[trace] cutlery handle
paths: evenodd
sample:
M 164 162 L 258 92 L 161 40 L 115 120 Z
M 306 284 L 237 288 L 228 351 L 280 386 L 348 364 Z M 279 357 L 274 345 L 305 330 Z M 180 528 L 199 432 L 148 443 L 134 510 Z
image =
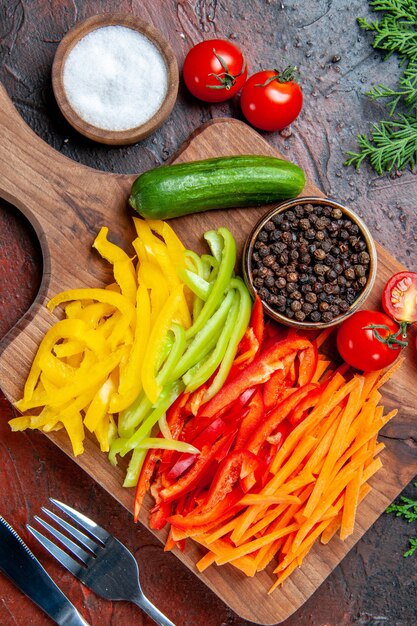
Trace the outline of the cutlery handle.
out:
M 175 624 L 171 621 L 158 609 L 142 594 L 141 594 L 132 599 L 135 604 L 148 614 L 148 616 L 152 618 L 158 626 L 175 626 Z

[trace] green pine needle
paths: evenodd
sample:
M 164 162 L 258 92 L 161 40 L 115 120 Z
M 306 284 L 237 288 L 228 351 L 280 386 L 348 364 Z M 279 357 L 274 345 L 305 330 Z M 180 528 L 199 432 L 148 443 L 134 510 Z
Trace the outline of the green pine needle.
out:
M 378 174 L 402 170 L 406 167 L 414 168 L 417 162 L 417 3 L 413 0 L 373 0 L 368 3 L 374 12 L 383 12 L 382 19 L 370 22 L 363 18 L 357 18 L 361 28 L 374 33 L 373 48 L 386 52 L 385 59 L 395 52 L 399 57 L 400 65 L 403 69 L 398 81 L 398 88 L 393 89 L 382 84 L 373 87 L 367 95 L 373 100 L 385 99 L 389 114 L 392 119 L 374 124 L 369 137 L 362 134 L 358 135 L 358 152 L 348 152 L 345 165 L 352 165 L 358 169 L 364 160 L 368 160 Z M 400 106 L 405 113 L 397 113 Z
M 417 521 L 417 501 L 401 495 L 399 502 L 391 504 L 386 510 L 386 513 L 394 513 L 396 517 L 402 517 L 409 523 Z M 406 557 L 412 556 L 417 549 L 417 537 L 412 537 L 408 539 L 409 545 L 409 549 L 402 555 Z M 413 484 L 417 488 L 417 482 Z

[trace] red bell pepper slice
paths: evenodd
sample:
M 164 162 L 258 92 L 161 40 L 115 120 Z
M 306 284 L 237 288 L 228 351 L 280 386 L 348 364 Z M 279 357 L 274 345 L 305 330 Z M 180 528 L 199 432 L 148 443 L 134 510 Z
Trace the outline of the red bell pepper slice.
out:
M 312 383 L 311 384 L 296 390 L 287 398 L 283 401 L 275 408 L 267 414 L 265 419 L 249 440 L 246 446 L 247 449 L 255 454 L 257 454 L 268 437 L 270 437 L 281 422 L 286 419 L 289 414 L 302 398 L 304 398 L 316 385 Z
M 167 522 L 167 518 L 171 515 L 172 511 L 172 507 L 171 503 L 161 501 L 150 511 L 149 518 L 149 525 L 151 529 L 158 530 L 162 530 Z
M 288 417 L 289 423 L 293 426 L 295 426 L 303 420 L 307 415 L 309 409 L 314 407 L 322 394 L 323 390 L 321 385 L 310 390 L 308 394 L 300 400 L 297 404 L 292 410 Z
M 269 380 L 264 383 L 263 390 L 263 396 L 265 407 L 267 411 L 275 406 L 279 400 L 280 396 L 280 392 L 284 386 L 290 386 L 290 379 L 288 376 L 295 359 L 296 353 L 295 351 L 287 356 L 282 360 L 284 367 L 284 369 L 276 371 Z
M 260 297 L 257 294 L 256 296 L 252 310 L 250 324 L 251 327 L 259 344 L 260 349 L 261 349 L 263 342 L 265 330 L 264 316 L 264 312 L 262 302 Z
M 253 362 L 228 383 L 207 403 L 201 407 L 201 412 L 204 417 L 212 417 L 236 400 L 247 388 L 266 382 L 276 370 L 282 368 L 282 359 L 294 351 L 304 350 L 311 345 L 309 341 L 301 338 L 292 340 L 284 340 L 277 343 L 263 353 L 257 356 Z
M 189 531 L 194 529 L 201 533 L 211 530 L 214 523 L 221 524 L 241 510 L 245 506 L 238 504 L 241 499 L 244 495 L 240 487 L 236 487 L 233 491 L 229 493 L 227 497 L 220 501 L 210 509 L 205 506 L 198 507 L 186 515 L 176 514 L 169 516 L 167 520 L 170 524 L 176 528 Z
M 298 384 L 300 387 L 310 383 L 316 370 L 318 361 L 318 351 L 316 343 L 312 342 L 308 348 L 298 353 L 299 367 L 298 380 Z
M 197 457 L 195 462 L 186 473 L 181 476 L 175 483 L 161 489 L 159 496 L 164 502 L 169 502 L 178 498 L 190 491 L 200 484 L 202 480 L 206 480 L 210 472 L 211 467 L 215 461 L 220 462 L 227 454 L 233 441 L 235 435 L 235 431 L 227 435 L 222 437 L 212 445 L 203 446 L 200 453 Z
M 262 394 L 259 388 L 257 388 L 248 404 L 248 410 L 241 419 L 239 428 L 234 447 L 235 451 L 240 450 L 245 448 L 247 440 L 251 434 L 257 427 L 260 422 L 264 417 L 265 408 Z
M 145 495 L 149 489 L 151 480 L 156 466 L 156 464 L 161 452 L 155 449 L 150 449 L 145 458 L 136 487 L 134 503 L 134 520 L 135 524 L 139 520 L 140 509 Z
M 203 447 L 211 446 L 225 431 L 226 425 L 224 421 L 220 417 L 207 424 L 203 424 L 203 429 L 200 434 L 191 439 L 194 446 L 202 450 Z M 197 459 L 197 455 L 189 453 L 182 453 L 170 470 L 166 474 L 169 481 L 173 481 L 180 477 Z
M 246 450 L 232 451 L 220 464 L 212 481 L 207 497 L 204 502 L 203 507 L 210 510 L 219 502 L 225 498 L 232 490 L 238 480 L 243 479 L 249 474 L 255 471 L 259 465 L 259 461 L 255 455 Z

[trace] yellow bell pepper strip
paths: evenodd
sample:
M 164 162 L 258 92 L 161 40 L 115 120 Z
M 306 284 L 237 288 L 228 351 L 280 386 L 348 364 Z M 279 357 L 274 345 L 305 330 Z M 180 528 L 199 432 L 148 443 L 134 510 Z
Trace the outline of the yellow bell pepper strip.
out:
M 114 306 L 108 303 L 102 302 L 95 302 L 88 305 L 81 308 L 81 309 L 77 315 L 77 318 L 86 321 L 91 328 L 97 328 L 100 322 L 110 316 L 114 312 L 115 308 Z
M 134 319 L 135 310 L 133 305 L 126 297 L 119 293 L 109 290 L 94 288 L 83 288 L 81 289 L 74 289 L 65 291 L 53 297 L 47 304 L 48 309 L 52 311 L 59 305 L 70 300 L 77 300 L 90 299 L 110 304 L 119 310 L 122 315 L 117 328 L 118 331 L 110 342 L 111 349 L 115 349 L 119 340 L 128 329 Z
M 165 242 L 169 255 L 172 260 L 175 267 L 184 267 L 184 254 L 185 248 L 181 241 L 178 237 L 175 232 L 166 221 L 158 220 L 146 220 L 151 230 L 157 233 Z
M 88 333 L 89 329 L 87 324 L 81 320 L 73 319 L 65 319 L 59 321 L 49 329 L 43 338 L 34 359 L 24 387 L 23 398 L 14 405 L 22 412 L 28 409 L 27 403 L 32 399 L 35 388 L 41 373 L 40 361 L 45 353 L 50 353 L 57 342 L 65 338 L 83 341 L 87 347 L 93 350 L 97 350 L 102 347 L 96 335 Z
M 169 296 L 169 289 L 168 284 L 161 270 L 154 262 L 145 261 L 140 264 L 138 271 L 138 278 L 139 284 L 147 287 L 150 291 L 151 315 L 152 325 Z
M 157 399 L 162 390 L 162 386 L 157 380 L 157 367 L 164 341 L 177 312 L 180 303 L 183 298 L 183 285 L 179 285 L 173 290 L 157 318 L 151 332 L 145 354 L 141 372 L 143 388 L 146 394 L 153 404 Z
M 84 350 L 84 346 L 83 342 L 74 340 L 75 341 L 66 341 L 60 344 L 54 345 L 53 351 L 58 358 L 61 359 L 68 357 L 72 357 L 76 355 L 80 355 Z M 72 365 L 68 361 L 67 364 Z
M 84 420 L 84 424 L 90 432 L 94 432 L 98 425 L 104 418 L 108 410 L 111 395 L 115 392 L 116 386 L 112 377 L 109 377 L 101 386 L 92 400 L 86 412 Z
M 93 247 L 98 251 L 100 255 L 110 263 L 113 267 L 113 273 L 116 281 L 120 288 L 121 293 L 133 303 L 135 303 L 137 286 L 135 269 L 131 260 L 123 249 L 107 240 L 108 231 L 108 227 L 102 227 L 93 243 Z
M 207 323 L 216 310 L 223 298 L 227 287 L 232 277 L 236 260 L 236 243 L 230 231 L 225 228 L 219 228 L 218 233 L 222 237 L 224 242 L 221 259 L 217 276 L 209 295 L 199 315 L 190 328 L 188 328 L 186 335 L 187 339 L 196 335 Z
M 114 413 L 122 411 L 131 405 L 139 395 L 142 387 L 142 382 L 139 373 L 141 369 L 147 341 L 150 329 L 150 304 L 148 291 L 145 286 L 139 285 L 136 296 L 136 324 L 134 340 L 125 364 L 121 365 L 120 370 L 120 380 L 118 389 L 116 394 L 111 397 L 109 405 L 109 412 Z
M 82 417 L 80 412 L 75 412 L 67 416 L 59 417 L 63 424 L 70 439 L 73 451 L 74 456 L 78 456 L 84 452 L 83 439 L 84 441 L 84 429 Z
M 83 309 L 83 303 L 80 302 L 82 301 L 74 301 L 68 303 L 65 308 L 65 312 L 66 318 L 70 319 L 73 318 L 78 318 L 81 313 Z
M 85 392 L 98 386 L 104 382 L 110 373 L 116 368 L 125 352 L 125 348 L 121 347 L 115 352 L 88 368 L 79 368 L 70 382 L 56 391 L 53 396 L 47 399 L 47 403 L 52 407 L 56 407 Z M 41 405 L 36 405 L 31 401 L 32 407 Z
M 76 369 L 59 359 L 50 352 L 45 352 L 40 356 L 39 365 L 44 376 L 49 381 L 54 385 L 59 387 L 69 383 L 76 371 Z
M 108 452 L 110 448 L 111 443 L 117 436 L 117 427 L 113 415 L 107 414 L 102 421 L 98 423 L 96 429 L 95 427 L 94 433 L 100 446 L 101 452 Z

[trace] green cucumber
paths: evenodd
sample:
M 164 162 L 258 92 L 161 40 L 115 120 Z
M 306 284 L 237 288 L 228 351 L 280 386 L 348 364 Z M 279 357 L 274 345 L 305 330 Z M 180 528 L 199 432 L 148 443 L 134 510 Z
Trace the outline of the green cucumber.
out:
M 133 183 L 129 203 L 142 217 L 150 219 L 167 219 L 214 209 L 258 206 L 296 197 L 303 189 L 305 182 L 304 171 L 296 165 L 276 157 L 255 155 L 241 155 L 235 156 L 214 158 L 158 167 L 141 174 Z

